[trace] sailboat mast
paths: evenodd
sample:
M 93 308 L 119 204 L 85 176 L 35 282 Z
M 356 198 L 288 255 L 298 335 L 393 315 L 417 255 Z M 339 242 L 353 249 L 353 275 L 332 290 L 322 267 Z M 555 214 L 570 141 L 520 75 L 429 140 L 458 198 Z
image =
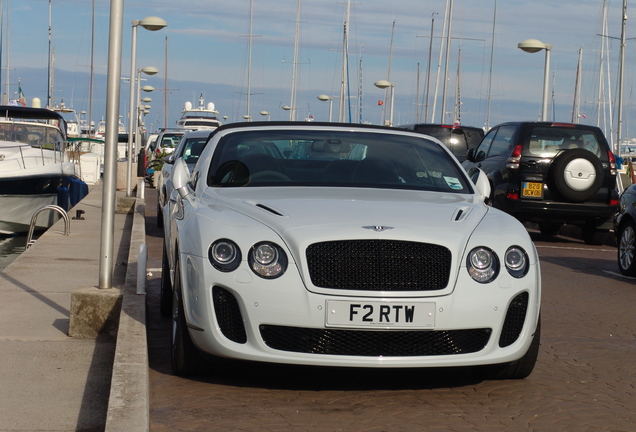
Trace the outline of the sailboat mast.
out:
M 249 122 L 251 118 L 250 114 L 251 92 L 251 78 L 252 44 L 252 40 L 253 34 L 252 30 L 253 16 L 253 0 L 250 0 L 249 28 L 248 51 L 248 60 L 247 83 L 247 97 L 246 118 Z
M 346 108 L 348 104 L 347 95 L 347 90 L 348 84 L 347 80 L 348 60 L 348 33 L 350 10 L 350 0 L 347 0 L 347 3 L 345 16 L 343 40 L 343 56 L 342 63 L 341 84 L 339 104 L 339 122 L 346 122 Z
M 457 78 L 456 86 L 455 105 L 453 123 L 455 124 L 459 124 L 461 120 L 461 66 L 462 54 L 462 50 L 460 47 L 458 55 Z
M 426 122 L 428 118 L 429 97 L 431 67 L 432 51 L 434 31 L 434 16 L 438 13 L 432 13 L 431 26 L 431 31 L 430 35 L 429 48 L 427 70 L 426 81 L 425 104 L 424 102 L 425 108 L 425 113 L 424 118 Z M 422 120 L 419 117 L 417 120 L 419 122 Z
M 492 81 L 493 70 L 494 48 L 495 34 L 496 22 L 497 4 L 497 0 L 495 0 L 493 20 L 492 36 L 491 45 L 490 63 L 489 78 L 488 90 L 487 103 L 487 115 L 486 117 L 485 128 L 487 132 L 490 128 L 490 113 L 491 103 Z
M 297 103 L 296 99 L 297 95 L 298 63 L 299 49 L 300 25 L 301 11 L 301 0 L 298 0 L 297 4 L 296 25 L 295 31 L 294 54 L 292 69 L 290 107 L 290 121 L 297 121 Z
M 391 82 L 391 70 L 392 56 L 394 36 L 395 19 L 392 24 L 392 28 L 390 44 L 389 56 L 387 74 L 387 81 Z M 387 124 L 386 119 L 386 106 L 387 106 L 386 102 L 388 97 L 389 87 L 384 89 L 385 92 L 384 97 L 384 103 L 382 106 L 382 124 Z
M 94 50 L 95 28 L 95 0 L 92 0 L 92 9 L 91 32 L 91 45 L 90 68 L 89 93 L 89 106 L 87 123 L 87 127 L 88 135 L 92 136 L 94 133 L 91 128 L 93 100 L 94 74 Z
M 580 103 L 581 81 L 581 75 L 582 53 L 582 48 L 580 48 L 576 74 L 575 85 L 574 97 L 571 123 L 580 123 L 580 106 L 579 108 Z
M 163 123 L 163 127 L 166 128 L 167 126 L 168 99 L 168 38 L 166 35 L 165 40 L 165 44 L 164 67 L 164 86 L 163 111 L 163 117 L 164 115 Z
M 445 12 L 444 17 L 442 31 L 442 36 L 440 39 L 440 47 L 439 52 L 437 69 L 435 86 L 431 118 L 431 123 L 435 122 L 434 121 L 437 102 L 438 91 L 441 66 L 443 50 L 444 39 L 443 35 L 446 30 L 447 20 L 450 0 L 446 0 Z
M 7 0 L 6 23 L 6 31 L 5 52 L 6 64 L 5 81 L 6 91 L 4 97 L 5 99 L 4 104 L 6 105 L 11 96 L 10 91 L 10 57 L 9 53 L 10 41 L 10 0 Z
M 454 0 L 450 0 L 449 5 L 448 28 L 447 26 L 446 43 L 445 70 L 443 80 L 442 93 L 442 101 L 441 110 L 440 123 L 444 124 L 444 120 L 446 108 L 446 96 L 448 73 L 450 53 L 450 46 L 452 27 L 453 8 Z
M 627 0 L 623 0 L 622 23 L 620 53 L 619 72 L 618 95 L 617 133 L 617 138 L 614 151 L 617 156 L 620 152 L 620 145 L 622 137 L 623 97 L 624 67 L 625 55 L 626 37 L 625 30 L 626 32 L 627 9 Z
M 48 17 L 48 48 L 49 52 L 48 75 L 48 86 L 47 105 L 51 110 L 53 107 L 53 67 L 52 63 L 53 59 L 52 48 L 52 0 L 49 0 Z

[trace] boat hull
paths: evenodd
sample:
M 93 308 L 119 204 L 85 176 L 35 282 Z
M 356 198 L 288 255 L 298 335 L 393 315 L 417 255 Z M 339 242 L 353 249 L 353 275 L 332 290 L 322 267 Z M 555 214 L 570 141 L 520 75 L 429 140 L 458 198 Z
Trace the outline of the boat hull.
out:
M 12 235 L 25 233 L 29 231 L 30 223 L 33 216 L 39 209 L 47 205 L 57 204 L 57 193 L 53 194 L 23 195 L 0 195 L 0 235 Z M 35 227 L 38 231 L 47 229 L 57 221 L 60 217 L 57 212 L 42 212 L 37 219 Z

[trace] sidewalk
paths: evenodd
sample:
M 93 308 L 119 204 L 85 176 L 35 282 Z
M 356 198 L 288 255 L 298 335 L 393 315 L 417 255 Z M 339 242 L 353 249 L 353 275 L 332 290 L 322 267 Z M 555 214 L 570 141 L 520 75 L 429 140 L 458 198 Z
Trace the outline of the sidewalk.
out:
M 99 336 L 96 340 L 72 338 L 68 336 L 72 293 L 80 287 L 97 287 L 99 275 L 99 257 L 102 210 L 102 185 L 95 185 L 85 198 L 69 212 L 69 218 L 75 217 L 75 210 L 84 210 L 83 220 L 71 220 L 69 237 L 64 235 L 64 221 L 60 220 L 0 274 L 0 398 L 0 431 L 103 431 L 107 421 L 113 364 L 116 353 L 116 338 L 112 335 Z M 113 288 L 124 288 L 127 281 L 126 275 L 136 210 L 135 213 L 115 214 L 114 244 L 115 264 Z

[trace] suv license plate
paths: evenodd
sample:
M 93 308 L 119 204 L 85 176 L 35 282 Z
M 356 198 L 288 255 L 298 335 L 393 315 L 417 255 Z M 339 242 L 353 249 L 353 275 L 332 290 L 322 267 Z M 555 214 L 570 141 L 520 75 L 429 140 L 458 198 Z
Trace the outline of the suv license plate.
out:
M 433 328 L 435 324 L 435 303 L 429 302 L 406 302 L 400 301 L 396 302 L 380 301 L 351 301 L 327 300 L 326 325 L 333 327 L 362 327 L 405 328 Z
M 523 182 L 522 192 L 522 196 L 524 197 L 541 198 L 543 190 L 543 184 L 536 182 Z

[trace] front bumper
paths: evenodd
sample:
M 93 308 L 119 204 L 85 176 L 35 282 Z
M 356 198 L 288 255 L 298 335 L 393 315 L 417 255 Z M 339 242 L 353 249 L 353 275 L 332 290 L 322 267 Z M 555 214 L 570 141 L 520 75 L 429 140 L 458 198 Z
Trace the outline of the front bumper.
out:
M 192 339 L 198 348 L 212 355 L 247 360 L 292 364 L 359 367 L 435 367 L 495 364 L 517 360 L 528 350 L 538 322 L 540 295 L 540 277 L 538 265 L 533 266 L 523 279 L 515 279 L 503 273 L 491 284 L 478 284 L 461 268 L 456 287 L 450 295 L 436 296 L 430 292 L 417 292 L 411 297 L 392 298 L 390 292 L 373 296 L 362 292 L 360 296 L 335 296 L 308 292 L 297 272 L 290 269 L 282 278 L 266 281 L 258 278 L 245 269 L 232 273 L 220 273 L 210 267 L 206 259 L 193 256 L 182 256 L 182 275 L 186 316 Z M 434 304 L 434 325 L 428 328 L 354 327 L 341 328 L 326 325 L 327 300 L 360 302 L 402 302 L 409 301 Z

